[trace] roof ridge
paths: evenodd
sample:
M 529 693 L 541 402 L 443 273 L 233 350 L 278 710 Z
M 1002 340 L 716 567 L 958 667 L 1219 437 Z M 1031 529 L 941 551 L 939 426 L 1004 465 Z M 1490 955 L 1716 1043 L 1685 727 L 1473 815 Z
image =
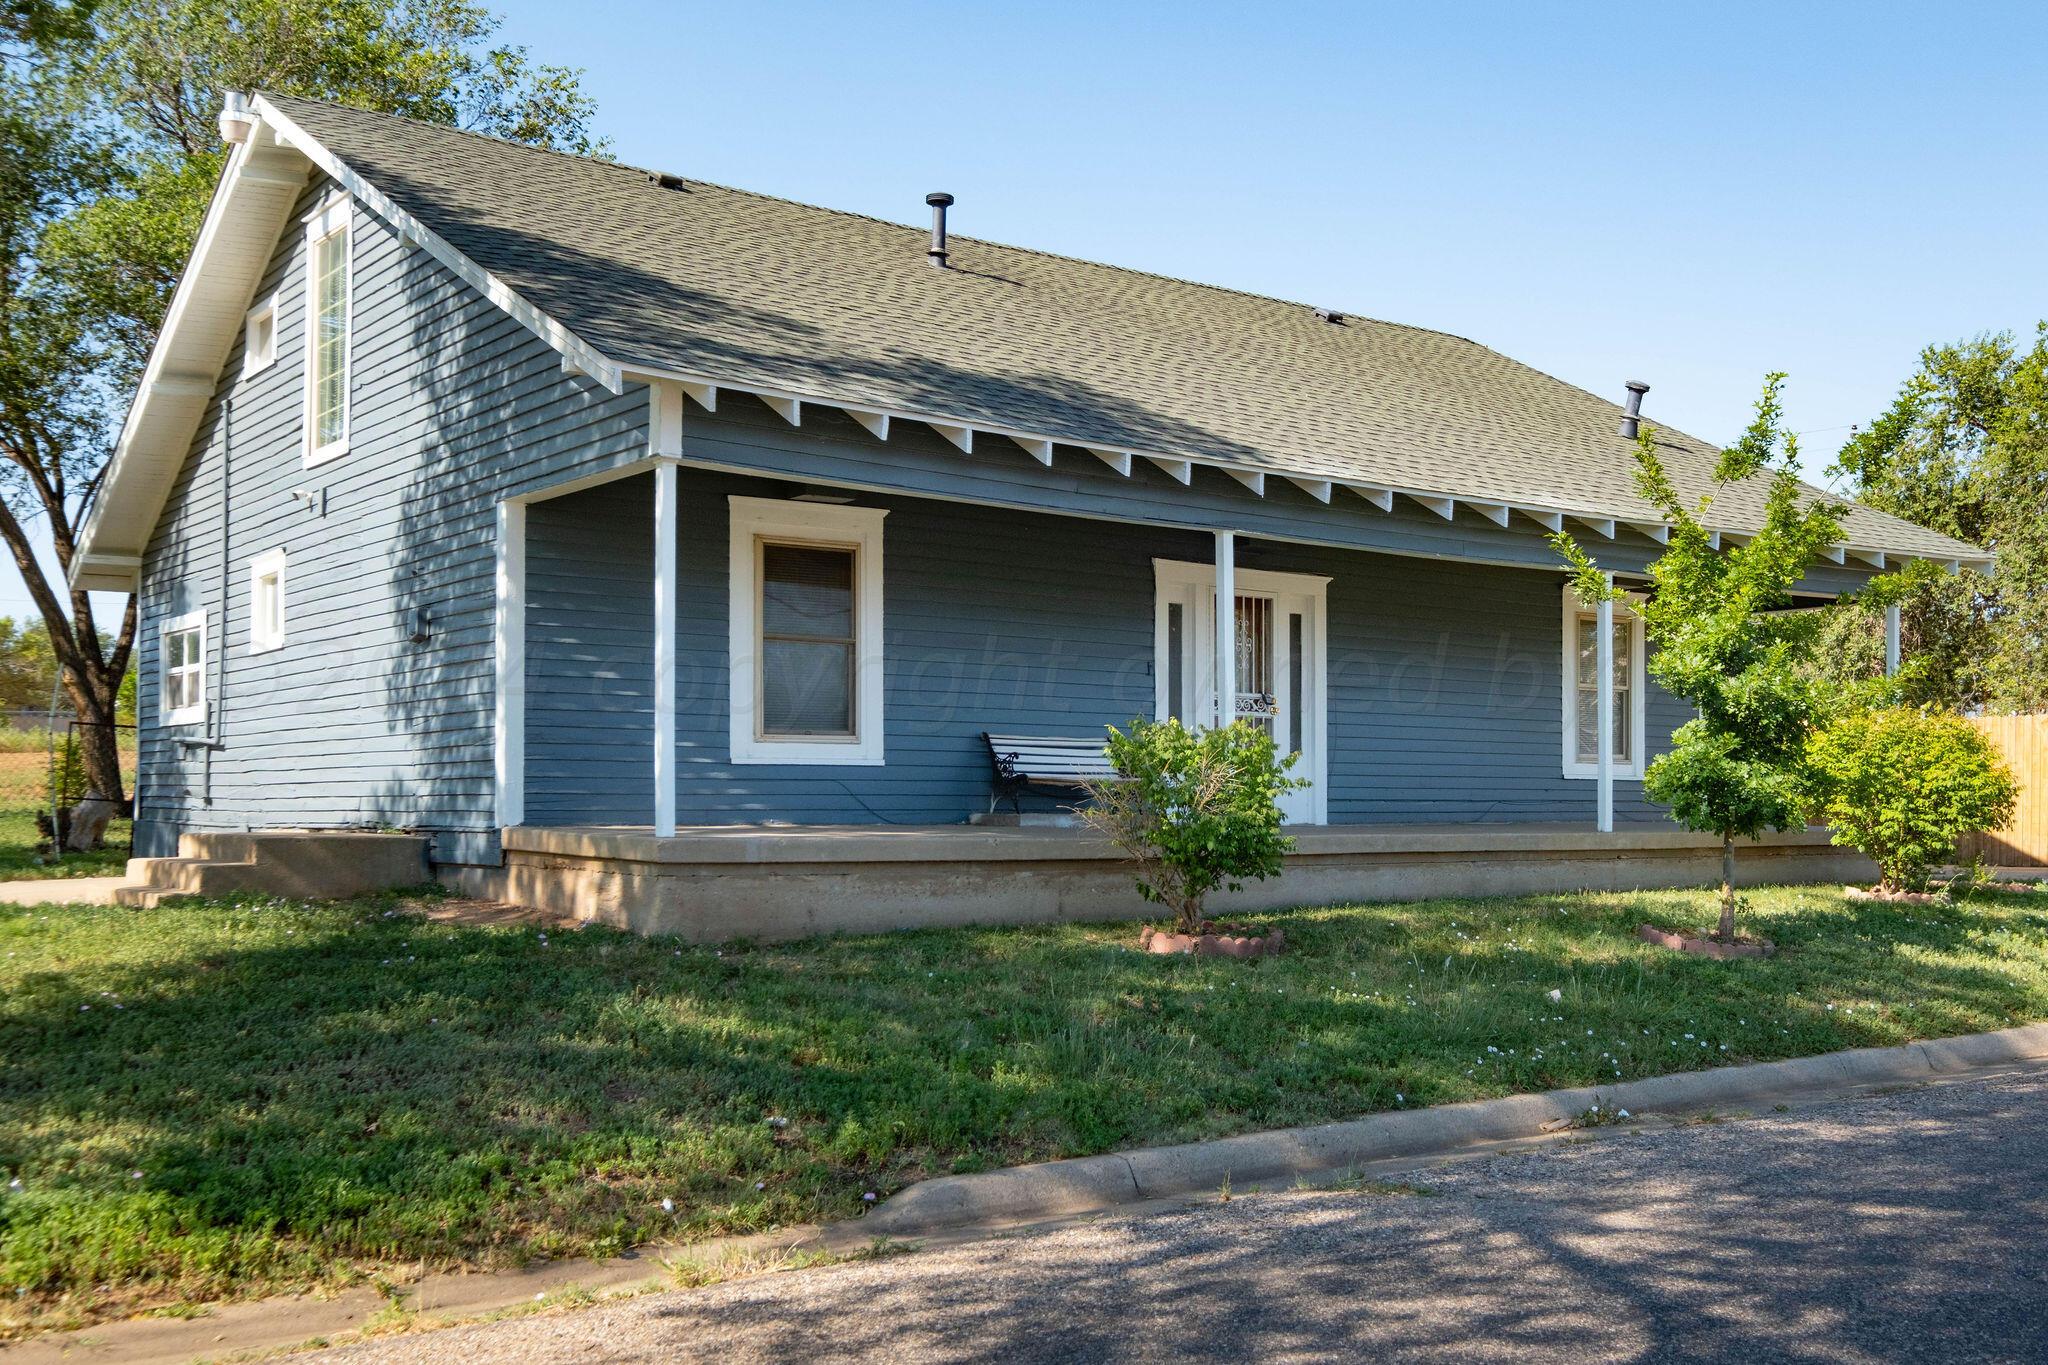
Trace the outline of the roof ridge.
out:
M 919 226 L 855 211 L 620 161 L 575 153 L 400 114 L 300 95 L 281 95 L 286 99 L 409 124 L 438 132 L 450 133 L 523 151 L 539 153 L 599 168 L 618 168 L 654 178 L 672 178 L 694 186 L 859 221 L 914 234 L 923 233 Z M 1307 311 L 1324 306 L 1245 289 L 1054 251 L 948 231 L 950 240 L 1154 280 Z M 1476 339 L 1443 329 L 1342 310 L 1344 318 L 1386 327 L 1444 337 L 1501 355 Z M 267 99 L 281 97 L 275 92 L 257 90 Z

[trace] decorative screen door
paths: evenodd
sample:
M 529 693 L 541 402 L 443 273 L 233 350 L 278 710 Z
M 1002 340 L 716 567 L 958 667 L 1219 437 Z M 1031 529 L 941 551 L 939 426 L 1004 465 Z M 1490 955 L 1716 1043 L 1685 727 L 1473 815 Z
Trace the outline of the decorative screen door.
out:
M 1234 617 L 1236 686 L 1228 714 L 1268 728 L 1280 752 L 1301 755 L 1289 775 L 1310 780 L 1311 786 L 1287 792 L 1281 799 L 1283 815 L 1291 823 L 1318 823 L 1327 819 L 1325 794 L 1324 610 L 1326 579 L 1309 576 L 1238 570 Z M 1213 724 L 1216 713 L 1215 595 L 1213 566 L 1173 561 L 1155 561 L 1158 589 L 1156 668 L 1158 714 L 1176 716 L 1192 728 Z

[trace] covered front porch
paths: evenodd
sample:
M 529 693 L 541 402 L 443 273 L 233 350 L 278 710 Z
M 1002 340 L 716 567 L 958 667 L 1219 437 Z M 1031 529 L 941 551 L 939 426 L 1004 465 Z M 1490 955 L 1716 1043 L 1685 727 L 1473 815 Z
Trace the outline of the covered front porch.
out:
M 1036 827 L 838 825 L 795 828 L 696 827 L 661 836 L 646 826 L 523 827 L 505 830 L 503 867 L 445 869 L 443 877 L 468 894 L 518 903 L 620 928 L 710 943 L 735 938 L 782 941 L 835 932 L 875 932 L 943 925 L 1119 920 L 1147 915 L 1122 854 L 1084 830 Z M 1282 876 L 1213 898 L 1220 913 L 1351 902 L 1711 885 L 1720 875 L 1719 842 L 1661 823 L 1602 833 L 1577 824 L 1397 824 L 1299 827 Z M 1869 878 L 1870 868 L 1857 853 L 1832 847 L 1822 829 L 1772 836 L 1745 850 L 1737 868 L 1744 885 Z
M 788 439 L 774 414 L 735 412 L 728 396 L 716 421 L 693 425 L 692 459 L 661 460 L 506 500 L 499 521 L 497 824 L 500 828 L 645 825 L 657 834 L 715 825 L 961 825 L 990 808 L 992 755 L 984 734 L 1086 737 L 1138 717 L 1177 716 L 1194 726 L 1242 716 L 1269 726 L 1309 783 L 1287 812 L 1291 824 L 1558 824 L 1607 831 L 1663 818 L 1641 798 L 1641 769 L 1684 711 L 1647 681 L 1640 630 L 1623 615 L 1606 633 L 1570 592 L 1541 520 L 1414 499 L 1336 507 L 1290 480 L 1252 486 L 1190 470 L 1187 483 L 1145 464 L 1067 470 L 1011 456 L 939 457 L 979 475 L 980 500 L 942 488 L 904 489 L 872 465 L 863 481 L 804 479 L 710 460 L 736 440 Z M 1647 532 L 1600 525 L 1624 574 L 1656 551 Z M 807 465 L 858 441 L 806 409 Z M 912 433 L 896 433 L 894 471 L 923 449 Z M 1067 506 L 1017 506 L 1051 480 Z M 1075 798 L 1048 792 L 1036 808 L 1051 813 Z

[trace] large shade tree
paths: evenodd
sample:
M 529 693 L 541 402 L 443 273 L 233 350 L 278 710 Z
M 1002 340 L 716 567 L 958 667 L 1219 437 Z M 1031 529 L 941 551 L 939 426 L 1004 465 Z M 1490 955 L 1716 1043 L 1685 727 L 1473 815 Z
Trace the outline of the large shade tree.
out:
M 468 0 L 172 0 L 0 0 L 0 534 L 48 633 L 69 703 L 86 726 L 85 768 L 89 784 L 105 795 L 124 797 L 113 726 L 121 681 L 130 664 L 137 622 L 132 598 L 121 607 L 118 625 L 103 630 L 89 598 L 45 571 L 41 544 L 67 573 L 135 380 L 143 367 L 226 156 L 214 119 L 226 91 L 260 89 L 314 97 L 481 131 L 561 150 L 602 154 L 578 72 L 534 61 L 524 48 L 495 42 L 500 20 Z
M 1929 347 L 1888 410 L 1844 445 L 1832 470 L 1858 501 L 1996 551 L 1996 573 L 1922 574 L 1900 598 L 1903 633 L 1912 667 L 1901 681 L 1902 700 L 1949 709 L 2048 710 L 2048 323 L 2042 323 L 2028 345 L 2009 333 L 1986 334 L 1963 342 Z M 1837 614 L 1823 636 L 1820 663 L 1835 678 L 1866 677 L 1882 665 L 1873 612 L 1852 608 Z
M 1782 429 L 1782 373 L 1768 376 L 1753 422 L 1740 440 L 1722 452 L 1712 476 L 1716 489 L 1759 477 L 1767 482 L 1765 517 L 1753 540 L 1720 548 L 1706 521 L 1714 494 L 1690 501 L 1678 491 L 1662 461 L 1654 431 L 1643 428 L 1635 453 L 1637 487 L 1671 525 L 1665 550 L 1649 567 L 1650 592 L 1639 608 L 1651 652 L 1647 670 L 1666 690 L 1692 704 L 1696 715 L 1676 730 L 1672 749 L 1653 760 L 1645 774 L 1645 792 L 1688 829 L 1718 835 L 1722 845 L 1721 913 L 1716 937 L 1735 939 L 1735 842 L 1802 823 L 1804 755 L 1810 734 L 1823 713 L 1824 687 L 1799 665 L 1803 630 L 1780 611 L 1791 603 L 1790 590 L 1841 532 L 1840 510 L 1813 495 L 1797 480 L 1797 439 Z M 1572 569 L 1577 593 L 1589 604 L 1620 595 L 1592 558 L 1567 531 L 1552 541 Z

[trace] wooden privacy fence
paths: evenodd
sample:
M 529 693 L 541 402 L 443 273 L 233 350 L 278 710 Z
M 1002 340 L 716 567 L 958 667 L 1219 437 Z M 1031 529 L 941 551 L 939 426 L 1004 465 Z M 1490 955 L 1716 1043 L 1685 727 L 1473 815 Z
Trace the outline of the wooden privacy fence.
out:
M 1966 836 L 1957 849 L 1959 858 L 1966 862 L 1978 856 L 1989 866 L 2048 866 L 2048 714 L 1972 717 L 1971 721 L 2003 755 L 2021 788 L 2012 821 L 2003 829 Z

